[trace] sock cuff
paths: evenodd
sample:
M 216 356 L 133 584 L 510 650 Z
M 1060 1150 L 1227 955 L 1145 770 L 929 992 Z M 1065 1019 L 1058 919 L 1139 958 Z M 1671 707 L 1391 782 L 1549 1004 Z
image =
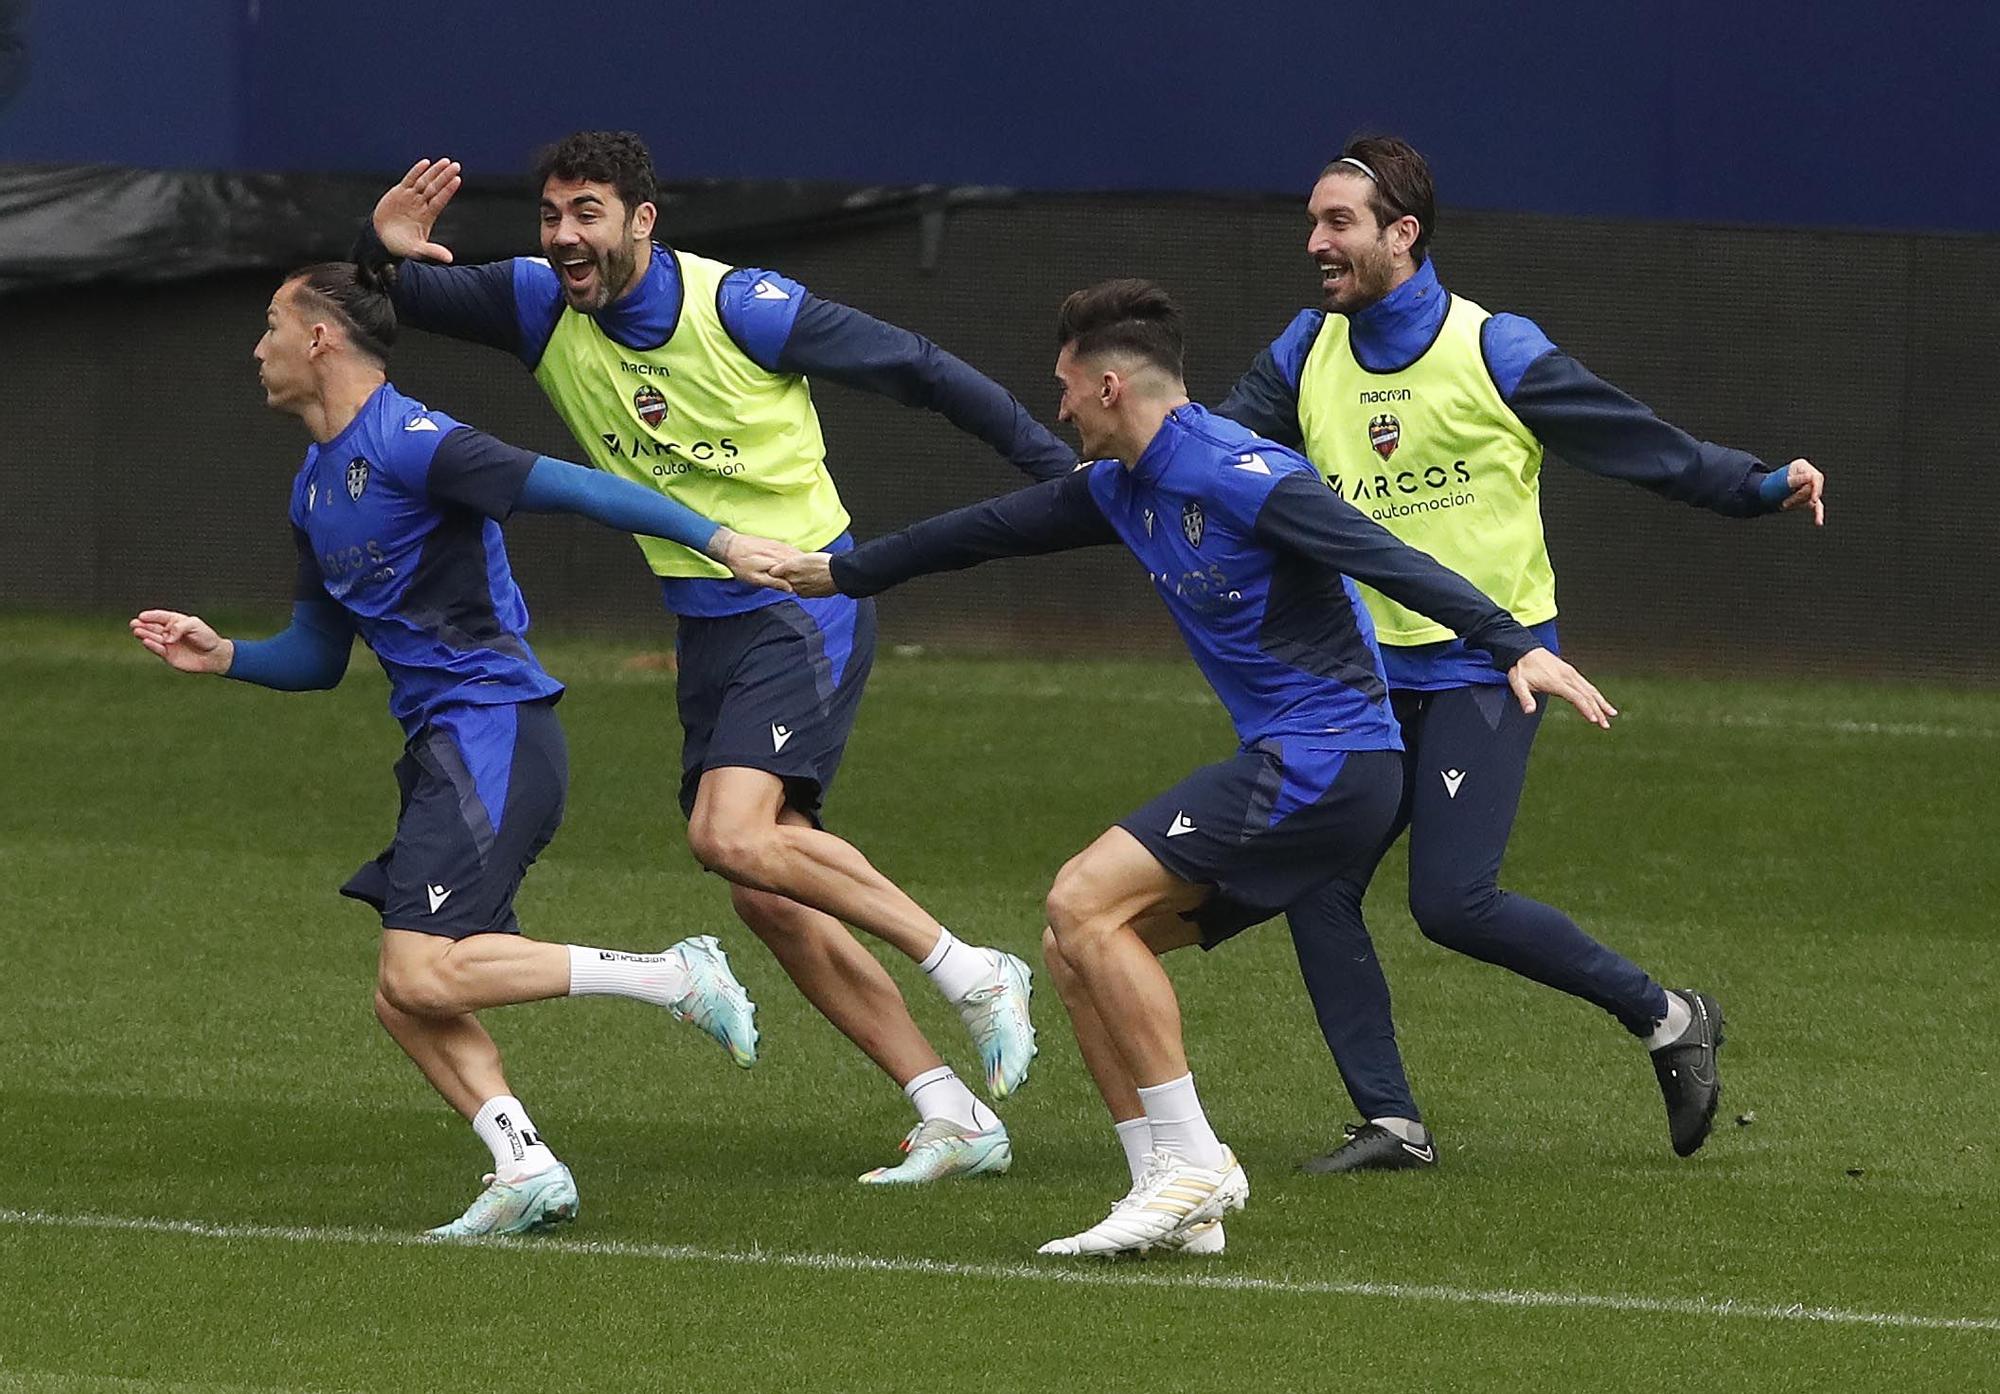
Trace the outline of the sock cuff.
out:
M 948 1065 L 941 1065 L 914 1077 L 902 1087 L 906 1097 L 913 1101 L 922 1089 L 955 1077 L 955 1071 Z
M 473 1127 L 477 1128 L 491 1124 L 496 1116 L 503 1112 L 510 1110 L 516 1115 L 522 1114 L 524 1109 L 517 1097 L 510 1095 L 500 1095 L 487 1099 L 475 1113 L 471 1121 Z
M 1182 1076 L 1153 1086 L 1139 1086 L 1136 1091 L 1142 1100 L 1167 1098 L 1172 1092 L 1185 1088 L 1191 1088 L 1193 1083 L 1191 1071 Z
M 947 928 L 939 925 L 939 938 L 932 950 L 920 964 L 921 969 L 927 973 L 934 971 L 943 961 L 953 946 L 959 943 Z
M 1149 1120 L 1143 1115 L 1137 1118 L 1114 1121 L 1114 1130 L 1122 1137 L 1140 1129 L 1150 1130 L 1151 1125 Z

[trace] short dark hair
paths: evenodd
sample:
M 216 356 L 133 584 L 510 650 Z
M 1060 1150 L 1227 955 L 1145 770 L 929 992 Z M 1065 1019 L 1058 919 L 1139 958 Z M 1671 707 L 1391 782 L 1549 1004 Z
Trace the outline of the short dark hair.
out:
M 552 176 L 568 181 L 591 181 L 612 186 L 625 206 L 628 219 L 641 203 L 658 202 L 656 174 L 648 147 L 638 134 L 628 131 L 586 131 L 573 134 L 539 152 L 533 173 L 538 195 Z
M 1164 289 L 1149 280 L 1122 277 L 1074 292 L 1066 298 L 1059 313 L 1057 329 L 1058 348 L 1070 347 L 1076 356 L 1092 356 L 1109 351 L 1131 353 L 1180 379 L 1183 373 L 1184 342 L 1181 311 Z
M 299 283 L 311 312 L 336 320 L 346 330 L 357 348 L 386 363 L 397 336 L 398 320 L 380 268 L 345 262 L 324 262 L 300 268 L 286 276 L 285 284 Z
M 1349 140 L 1340 155 L 1321 172 L 1321 178 L 1344 169 L 1370 181 L 1370 208 L 1378 223 L 1385 226 L 1403 216 L 1415 217 L 1420 230 L 1411 250 L 1414 261 L 1420 265 L 1426 260 L 1436 218 L 1434 181 L 1425 157 L 1400 138 L 1383 135 L 1362 135 Z M 1373 175 L 1356 168 L 1349 161 L 1360 161 Z

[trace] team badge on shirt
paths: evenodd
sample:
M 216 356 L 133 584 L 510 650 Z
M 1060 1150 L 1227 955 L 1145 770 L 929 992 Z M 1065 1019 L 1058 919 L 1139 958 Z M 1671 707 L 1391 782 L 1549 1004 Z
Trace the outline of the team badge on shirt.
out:
M 1182 509 L 1182 525 L 1184 535 L 1191 546 L 1199 547 L 1205 531 L 1205 519 L 1199 501 L 1189 500 Z
M 1368 425 L 1368 437 L 1371 446 L 1380 457 L 1386 460 L 1394 453 L 1400 443 L 1401 427 L 1399 419 L 1394 415 L 1386 413 L 1372 417 Z
M 371 469 L 370 464 L 364 457 L 354 457 L 348 464 L 345 476 L 346 488 L 351 500 L 358 501 L 367 486 Z
M 636 390 L 633 395 L 633 403 L 638 416 L 649 427 L 657 427 L 668 414 L 668 404 L 662 393 L 648 384 Z

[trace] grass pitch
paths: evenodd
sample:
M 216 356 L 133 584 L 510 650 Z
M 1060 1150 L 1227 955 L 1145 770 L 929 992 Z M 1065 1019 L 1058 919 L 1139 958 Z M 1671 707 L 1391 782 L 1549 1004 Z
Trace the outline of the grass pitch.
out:
M 761 1009 L 763 1063 L 745 1075 L 694 1032 L 627 1001 L 555 1002 L 489 1014 L 518 1091 L 580 1180 L 584 1218 L 558 1239 L 471 1248 L 409 1242 L 470 1200 L 486 1155 L 370 1019 L 374 921 L 333 888 L 390 833 L 397 737 L 365 654 L 337 693 L 290 697 L 171 675 L 108 624 L 10 619 L 0 634 L 0 1391 L 908 1388 L 1047 1389 L 1852 1389 L 1891 1375 L 2000 1386 L 2000 1080 L 1995 1080 L 1998 696 L 1889 688 L 1635 680 L 1603 684 L 1627 714 L 1609 736 L 1557 715 L 1543 733 L 1506 880 L 1559 905 L 1669 981 L 1715 991 L 1730 1017 L 1722 1121 L 1697 1159 L 1675 1160 L 1644 1055 L 1594 1010 L 1422 942 L 1401 905 L 1401 855 L 1386 863 L 1370 905 L 1412 1069 L 1445 1158 L 1431 1175 L 1306 1179 L 1289 1170 L 1348 1116 L 1278 924 L 1173 964 L 1203 1097 L 1254 1184 L 1224 1257 L 1085 1267 L 1033 1258 L 1036 1243 L 1092 1221 L 1123 1187 L 1122 1164 L 1051 990 L 1037 997 L 1043 1050 L 1030 1088 L 1004 1108 L 1019 1158 L 1011 1176 L 891 1194 L 855 1186 L 908 1126 L 904 1102 L 798 998 L 687 855 L 673 798 L 677 753 L 671 675 L 625 667 L 629 650 L 546 641 L 573 750 L 570 821 L 522 894 L 522 920 L 538 936 L 651 949 L 688 933 L 719 933 Z M 1116 816 L 1231 743 L 1225 720 L 1187 663 L 1056 664 L 883 657 L 831 809 L 832 821 L 960 933 L 1036 957 L 1040 897 L 1058 864 Z M 946 1057 L 978 1074 L 956 1019 L 902 962 L 891 967 Z

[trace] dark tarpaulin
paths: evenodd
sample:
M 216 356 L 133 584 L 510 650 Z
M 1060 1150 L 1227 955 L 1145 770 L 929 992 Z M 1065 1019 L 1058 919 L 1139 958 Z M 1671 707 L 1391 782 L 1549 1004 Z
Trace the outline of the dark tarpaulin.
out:
M 100 281 L 159 282 L 229 271 L 282 268 L 347 256 L 361 221 L 397 174 L 376 177 L 149 171 L 114 167 L 0 165 L 0 292 Z M 953 205 L 1006 199 L 1009 191 L 935 186 L 863 187 L 795 182 L 714 182 L 666 187 L 660 197 L 660 236 L 668 242 L 736 241 L 900 220 L 931 222 Z M 535 203 L 528 190 L 465 188 L 441 217 L 436 236 L 462 263 L 484 262 L 535 251 Z

